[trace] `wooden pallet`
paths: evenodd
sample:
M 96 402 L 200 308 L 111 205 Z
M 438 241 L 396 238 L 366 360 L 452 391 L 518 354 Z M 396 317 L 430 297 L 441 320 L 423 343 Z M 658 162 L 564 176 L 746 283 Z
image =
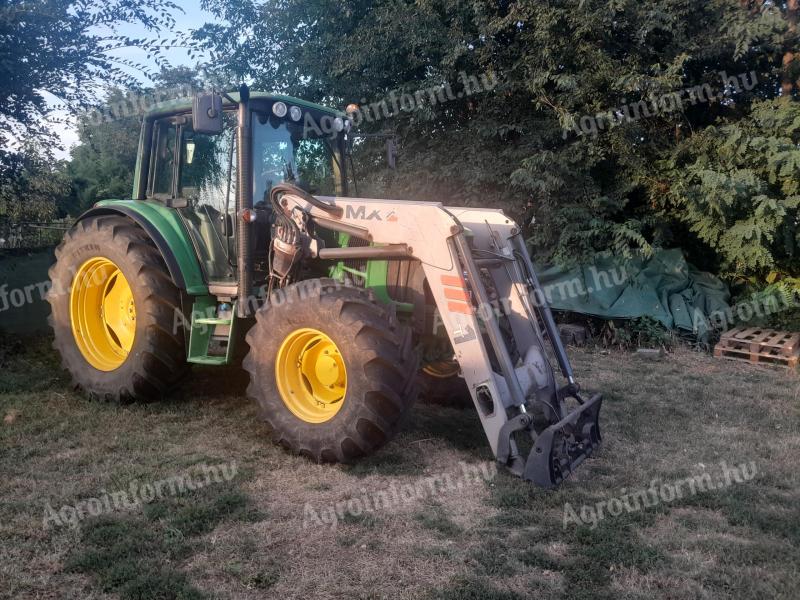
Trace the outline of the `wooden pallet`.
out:
M 792 369 L 796 368 L 800 359 L 800 333 L 784 332 L 761 328 L 734 328 L 724 333 L 714 350 L 714 357 L 758 363 L 785 365 Z

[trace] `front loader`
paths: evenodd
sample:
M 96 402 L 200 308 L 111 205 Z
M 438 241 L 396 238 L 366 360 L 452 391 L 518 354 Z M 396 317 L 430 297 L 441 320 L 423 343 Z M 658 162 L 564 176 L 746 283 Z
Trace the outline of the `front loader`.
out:
M 93 397 L 125 402 L 158 399 L 180 383 L 190 365 L 231 365 L 246 351 L 242 364 L 249 374 L 248 396 L 256 401 L 275 442 L 318 462 L 350 462 L 375 451 L 393 436 L 427 377 L 460 383 L 472 399 L 496 460 L 515 474 L 546 488 L 556 486 L 599 447 L 601 396 L 582 397 L 518 226 L 500 210 L 446 207 L 440 203 L 356 198 L 349 195 L 348 155 L 352 137 L 348 115 L 285 96 L 251 92 L 244 86 L 238 94 L 209 94 L 157 106 L 144 116 L 132 200 L 104 200 L 80 217 L 57 250 L 49 298 L 56 346 L 76 385 Z

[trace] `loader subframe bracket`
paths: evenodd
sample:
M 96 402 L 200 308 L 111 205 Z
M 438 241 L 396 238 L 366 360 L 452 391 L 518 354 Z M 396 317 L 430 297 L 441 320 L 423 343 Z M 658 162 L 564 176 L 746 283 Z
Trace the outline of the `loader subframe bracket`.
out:
M 537 437 L 526 463 L 523 478 L 545 488 L 554 488 L 572 473 L 575 469 L 599 447 L 601 440 L 599 424 L 599 414 L 602 402 L 602 395 L 596 394 L 560 421 L 550 426 Z
M 532 416 L 527 413 L 522 413 L 508 420 L 500 429 L 498 442 L 496 459 L 501 466 L 506 466 L 511 472 L 518 476 L 522 476 L 525 465 L 525 461 L 516 450 L 512 437 L 515 432 L 529 429 L 533 421 Z
M 575 383 L 568 383 L 568 384 L 558 389 L 557 393 L 558 401 L 561 402 L 571 397 L 576 399 L 580 405 L 584 404 L 584 400 L 579 394 L 579 386 Z

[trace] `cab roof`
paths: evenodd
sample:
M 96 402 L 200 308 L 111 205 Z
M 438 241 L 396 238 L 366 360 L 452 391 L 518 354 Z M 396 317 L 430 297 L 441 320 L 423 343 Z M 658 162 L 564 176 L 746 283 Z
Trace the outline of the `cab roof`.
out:
M 332 115 L 337 116 L 344 117 L 345 113 L 341 111 L 303 100 L 279 94 L 266 92 L 250 91 L 250 100 L 282 101 L 288 105 L 294 105 L 302 108 L 315 110 Z M 145 118 L 156 118 L 165 115 L 191 111 L 192 107 L 192 98 L 179 98 L 155 104 L 145 112 Z M 238 102 L 240 97 L 239 92 L 226 94 Z M 231 106 L 231 104 L 223 95 L 223 104 L 226 106 Z

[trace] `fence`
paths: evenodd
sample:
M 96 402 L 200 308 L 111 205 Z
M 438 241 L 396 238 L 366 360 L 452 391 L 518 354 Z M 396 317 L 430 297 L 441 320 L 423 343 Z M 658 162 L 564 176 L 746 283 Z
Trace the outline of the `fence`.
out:
M 15 223 L 0 221 L 0 250 L 13 249 L 24 249 L 31 250 L 47 248 L 55 246 L 59 243 L 65 232 L 72 224 L 71 218 L 44 222 L 19 222 Z
M 9 222 L 0 218 L 0 332 L 12 333 L 22 335 L 48 331 L 47 319 L 49 308 L 42 292 L 43 288 L 42 284 L 48 281 L 48 267 L 54 263 L 53 250 L 72 223 L 72 219 L 66 219 L 46 221 Z

